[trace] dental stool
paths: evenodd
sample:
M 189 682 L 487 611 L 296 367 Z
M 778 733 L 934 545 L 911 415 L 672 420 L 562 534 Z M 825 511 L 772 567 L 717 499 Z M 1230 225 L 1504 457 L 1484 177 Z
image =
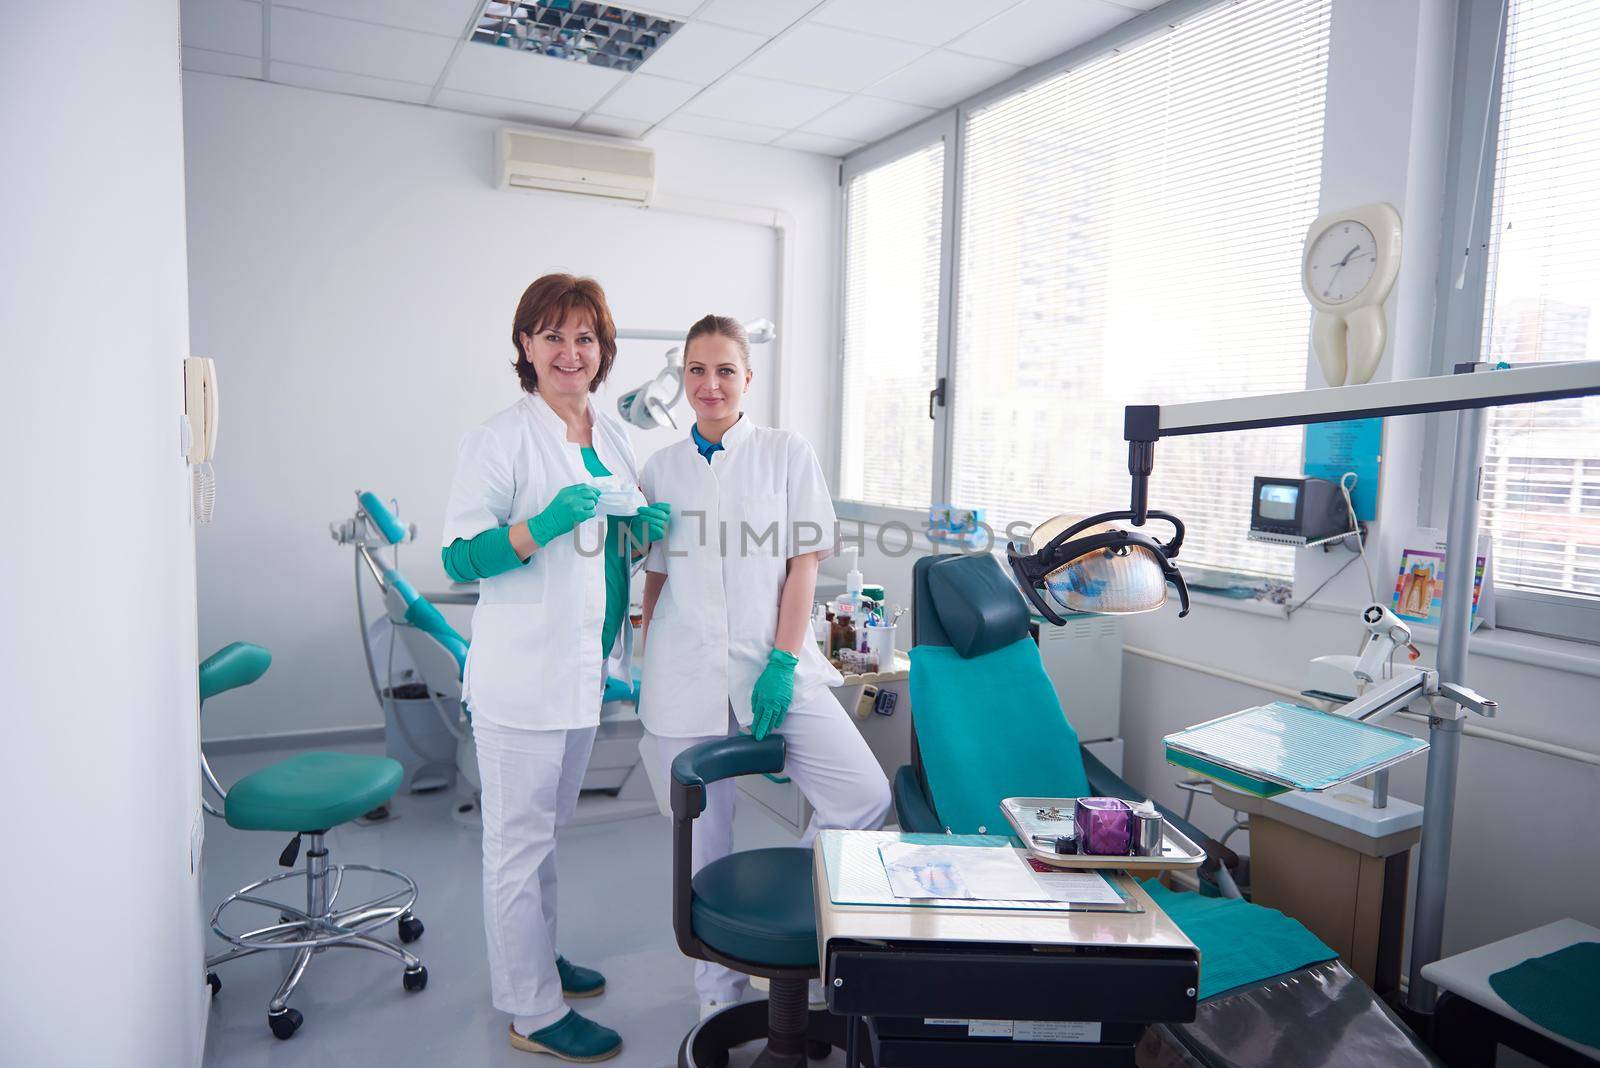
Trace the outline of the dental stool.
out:
M 706 1018 L 685 1037 L 678 1052 L 678 1068 L 723 1068 L 732 1048 L 765 1037 L 766 1047 L 752 1063 L 752 1068 L 795 1068 L 845 1045 L 845 1020 L 825 1011 L 812 1012 L 808 1006 L 807 983 L 819 976 L 810 848 L 782 847 L 737 852 L 711 862 L 691 878 L 693 821 L 705 810 L 707 787 L 713 782 L 742 775 L 781 773 L 785 763 L 785 741 L 779 733 L 760 740 L 744 735 L 706 742 L 680 753 L 672 765 L 671 802 L 673 825 L 673 926 L 678 946 L 685 955 L 771 980 L 768 999 L 737 1004 Z
M 386 757 L 313 751 L 296 755 L 243 777 L 224 791 L 201 753 L 203 778 L 224 802 L 223 812 L 204 801 L 206 809 L 236 829 L 286 832 L 295 835 L 278 859 L 281 866 L 291 869 L 305 840 L 305 866 L 261 879 L 228 896 L 211 915 L 211 929 L 234 948 L 207 959 L 207 981 L 214 996 L 222 986 L 215 965 L 267 950 L 293 953 L 286 975 L 268 1005 L 268 1022 L 275 1037 L 288 1040 L 303 1023 L 302 1013 L 286 1005 L 315 953 L 346 946 L 386 954 L 405 965 L 401 980 L 406 991 L 423 990 L 428 973 L 416 955 L 373 935 L 380 927 L 395 921 L 400 942 L 414 942 L 423 932 L 423 924 L 410 913 L 418 891 L 413 880 L 399 872 L 363 864 L 330 864 L 324 836 L 329 829 L 352 820 L 390 800 L 403 778 L 400 764 Z M 270 667 L 271 653 L 259 646 L 236 641 L 206 659 L 199 667 L 200 701 L 255 681 Z M 370 901 L 335 909 L 346 872 L 374 873 L 395 888 Z M 224 928 L 221 918 L 231 905 L 263 909 L 271 920 L 238 935 Z M 305 880 L 305 909 L 262 895 L 263 889 L 296 880 Z

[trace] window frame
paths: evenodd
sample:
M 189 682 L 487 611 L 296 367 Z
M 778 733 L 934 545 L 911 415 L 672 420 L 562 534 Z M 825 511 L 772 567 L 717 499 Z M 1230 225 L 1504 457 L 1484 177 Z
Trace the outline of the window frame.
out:
M 848 187 L 853 177 L 896 161 L 942 140 L 944 144 L 938 295 L 935 383 L 948 377 L 951 342 L 954 249 L 957 238 L 954 213 L 960 128 L 955 107 L 934 115 L 883 140 L 862 149 L 841 161 L 839 182 L 838 241 L 840 269 L 836 276 L 835 319 L 838 325 L 833 373 L 833 395 L 841 398 L 844 385 L 844 360 L 846 320 L 846 280 L 843 266 L 848 258 Z M 876 524 L 902 523 L 917 531 L 926 525 L 926 512 L 836 497 L 835 508 L 839 518 Z M 947 486 L 948 424 L 942 404 L 935 409 L 930 503 L 940 501 Z M 830 428 L 835 446 L 834 486 L 842 486 L 845 460 L 843 453 L 843 404 L 833 405 Z
M 1448 374 L 1455 365 L 1480 359 L 1487 284 L 1488 251 L 1492 226 L 1509 0 L 1459 0 L 1454 77 L 1443 198 L 1444 213 L 1436 294 L 1436 318 L 1430 366 L 1433 375 Z M 1495 595 L 1496 628 L 1600 644 L 1600 598 L 1568 593 L 1496 586 Z M 1441 527 L 1448 512 L 1451 487 L 1448 465 L 1453 450 L 1455 415 L 1428 416 L 1422 460 L 1421 486 L 1426 525 Z
M 943 402 L 935 406 L 930 504 L 949 501 L 951 449 L 950 415 L 954 386 L 952 362 L 955 340 L 955 296 L 958 284 L 959 232 L 966 126 L 972 112 L 999 98 L 1096 59 L 1171 31 L 1178 23 L 1192 15 L 1238 0 L 1170 0 L 1159 7 L 1134 17 L 1091 40 L 1015 74 L 1009 78 L 915 124 L 846 155 L 840 164 L 837 246 L 839 251 L 835 293 L 836 338 L 833 383 L 835 397 L 842 396 L 845 318 L 843 265 L 847 256 L 847 188 L 852 177 L 924 147 L 941 137 L 945 139 L 945 174 L 941 243 L 936 371 L 933 389 L 941 379 L 946 384 Z M 875 524 L 900 522 L 919 530 L 926 524 L 926 514 L 913 510 L 837 498 L 834 503 L 839 518 Z M 830 428 L 835 448 L 834 486 L 841 486 L 845 459 L 842 448 L 842 405 L 834 405 Z

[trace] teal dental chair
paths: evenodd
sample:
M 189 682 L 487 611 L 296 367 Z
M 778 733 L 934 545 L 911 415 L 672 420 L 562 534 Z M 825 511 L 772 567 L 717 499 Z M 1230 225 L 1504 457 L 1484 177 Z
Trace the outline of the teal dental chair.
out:
M 287 1005 L 315 953 L 343 947 L 379 952 L 401 962 L 403 989 L 417 992 L 427 985 L 427 971 L 421 961 L 407 950 L 375 936 L 379 928 L 395 922 L 401 943 L 411 943 L 423 934 L 423 924 L 411 912 L 418 891 L 414 882 L 401 872 L 362 864 L 331 864 L 325 838 L 328 831 L 386 803 L 401 784 L 402 766 L 385 757 L 329 752 L 302 753 L 251 773 L 224 790 L 201 752 L 202 777 L 224 803 L 221 811 L 205 800 L 205 809 L 239 830 L 275 831 L 294 835 L 278 859 L 281 866 L 293 869 L 304 840 L 304 866 L 256 881 L 229 896 L 211 913 L 211 930 L 234 947 L 206 960 L 207 981 L 214 996 L 222 986 L 214 968 L 225 962 L 268 950 L 292 953 L 291 965 L 268 1005 L 268 1025 L 278 1039 L 289 1039 L 303 1023 L 303 1014 Z M 271 664 L 271 653 L 257 645 L 235 641 L 206 659 L 199 667 L 200 703 L 259 679 Z M 360 904 L 337 907 L 347 872 L 371 872 L 395 889 Z M 237 934 L 223 926 L 223 914 L 247 905 L 265 912 L 270 921 Z M 281 890 L 299 879 L 305 881 L 304 909 L 263 893 L 273 886 Z
M 1143 801 L 1142 796 L 1080 745 L 1029 635 L 1027 604 L 993 556 L 960 554 L 924 557 L 914 567 L 911 687 L 913 764 L 898 769 L 893 786 L 899 823 L 904 831 L 1008 834 L 1010 829 L 998 803 L 1006 796 L 1068 797 L 1089 794 Z M 1139 1045 L 1139 1063 L 1215 1065 L 1230 1068 L 1315 1068 L 1348 1065 L 1422 1066 L 1439 1064 L 1394 1014 L 1315 937 L 1292 918 L 1240 899 L 1169 891 L 1152 880 L 1144 887 L 1201 952 L 1200 1004 L 1194 1023 L 1150 1027 Z M 1164 807 L 1164 817 L 1207 850 L 1207 867 L 1233 863 L 1231 852 Z
M 706 742 L 682 752 L 673 762 L 670 792 L 673 827 L 673 929 L 683 954 L 771 980 L 769 998 L 734 1005 L 701 1021 L 681 1042 L 678 1068 L 723 1068 L 733 1047 L 765 1038 L 766 1045 L 751 1064 L 755 1068 L 795 1068 L 845 1045 L 844 1019 L 808 1007 L 808 982 L 819 977 L 812 875 L 812 850 L 800 847 L 779 847 L 736 852 L 712 862 L 691 877 L 693 821 L 705 810 L 707 787 L 714 782 L 743 775 L 782 773 L 785 761 L 785 741 L 781 734 L 770 734 L 760 741 L 747 734 Z

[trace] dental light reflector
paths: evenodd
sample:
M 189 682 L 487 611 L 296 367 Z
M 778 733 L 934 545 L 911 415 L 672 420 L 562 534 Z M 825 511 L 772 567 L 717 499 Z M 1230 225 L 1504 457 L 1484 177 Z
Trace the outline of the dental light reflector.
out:
M 1043 617 L 1057 626 L 1065 622 L 1055 609 L 1076 613 L 1129 614 L 1157 610 L 1166 603 L 1169 582 L 1178 589 L 1182 617 L 1189 611 L 1188 591 L 1181 574 L 1171 560 L 1177 556 L 1184 535 L 1181 522 L 1169 514 L 1151 511 L 1149 516 L 1172 524 L 1175 536 L 1164 545 L 1143 532 L 1121 528 L 1111 521 L 1132 518 L 1131 512 L 1111 512 L 1089 517 L 1057 516 L 1037 526 L 1020 553 L 1016 545 L 1008 546 L 1008 558 L 1021 589 Z

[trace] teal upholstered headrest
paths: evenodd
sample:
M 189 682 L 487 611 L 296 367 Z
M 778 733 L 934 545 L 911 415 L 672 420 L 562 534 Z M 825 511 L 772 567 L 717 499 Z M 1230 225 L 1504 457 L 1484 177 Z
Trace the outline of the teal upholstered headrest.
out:
M 358 501 L 363 511 L 371 520 L 390 544 L 399 544 L 405 540 L 407 533 L 406 527 L 398 521 L 391 511 L 371 491 L 359 491 Z
M 222 692 L 252 683 L 261 677 L 271 664 L 271 653 L 263 647 L 247 642 L 233 642 L 207 657 L 198 667 L 199 696 L 202 702 Z
M 973 658 L 1007 646 L 1029 635 L 1029 617 L 1024 599 L 995 560 L 988 553 L 975 555 L 955 555 L 937 561 L 927 568 L 927 582 L 935 613 L 951 645 L 964 658 Z

